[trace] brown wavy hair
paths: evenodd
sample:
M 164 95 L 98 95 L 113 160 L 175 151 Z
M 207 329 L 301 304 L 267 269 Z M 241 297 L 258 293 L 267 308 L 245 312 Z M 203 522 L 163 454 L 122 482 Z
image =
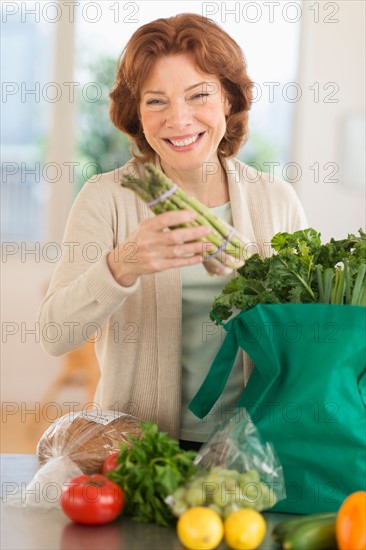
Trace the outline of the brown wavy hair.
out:
M 226 119 L 227 125 L 226 132 L 219 145 L 218 152 L 222 157 L 233 157 L 248 137 L 248 112 L 251 107 L 253 84 L 247 73 L 246 60 L 240 47 L 220 26 L 210 19 L 196 14 L 186 13 L 167 18 L 161 18 L 142 26 L 134 33 L 118 60 L 115 84 L 109 95 L 110 99 L 110 118 L 117 128 L 131 137 L 142 155 L 137 155 L 131 150 L 132 155 L 145 163 L 154 159 L 155 153 L 145 138 L 140 120 L 139 112 L 140 94 L 143 83 L 157 59 L 162 56 L 185 53 L 193 56 L 197 67 L 207 74 L 213 75 L 221 82 L 231 106 L 230 112 Z

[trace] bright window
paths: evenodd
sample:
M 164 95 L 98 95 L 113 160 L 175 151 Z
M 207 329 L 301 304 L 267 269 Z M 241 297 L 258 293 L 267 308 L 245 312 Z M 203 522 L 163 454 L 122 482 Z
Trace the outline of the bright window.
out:
M 53 40 L 55 26 L 37 16 L 37 2 L 17 3 L 2 3 L 1 14 L 1 65 L 2 69 L 1 132 L 1 237 L 3 241 L 32 241 L 40 239 L 44 229 L 43 224 L 45 207 L 47 202 L 47 190 L 42 173 L 49 121 L 55 89 L 50 83 Z M 20 10 L 21 4 L 25 4 L 28 11 Z

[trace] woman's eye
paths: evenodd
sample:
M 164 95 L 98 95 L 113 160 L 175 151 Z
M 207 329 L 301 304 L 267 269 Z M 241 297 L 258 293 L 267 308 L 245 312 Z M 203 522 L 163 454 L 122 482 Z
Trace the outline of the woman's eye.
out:
M 158 99 L 152 99 L 148 101 L 147 100 L 147 105 L 158 105 L 162 104 L 162 101 Z
M 207 93 L 198 93 L 193 96 L 193 99 L 202 99 L 202 100 L 207 97 L 208 97 L 209 94 Z

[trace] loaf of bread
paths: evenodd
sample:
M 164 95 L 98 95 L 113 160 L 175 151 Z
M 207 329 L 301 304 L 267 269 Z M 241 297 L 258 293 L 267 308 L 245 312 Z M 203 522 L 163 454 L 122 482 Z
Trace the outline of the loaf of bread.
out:
M 131 443 L 128 437 L 129 433 L 140 437 L 141 431 L 139 425 L 140 421 L 131 415 L 109 410 L 107 411 L 89 410 L 91 411 L 69 413 L 56 420 L 43 434 L 37 446 L 37 452 L 40 464 L 43 464 L 51 459 L 66 456 L 75 462 L 85 474 L 99 473 L 105 460 L 109 455 L 120 451 L 121 442 Z

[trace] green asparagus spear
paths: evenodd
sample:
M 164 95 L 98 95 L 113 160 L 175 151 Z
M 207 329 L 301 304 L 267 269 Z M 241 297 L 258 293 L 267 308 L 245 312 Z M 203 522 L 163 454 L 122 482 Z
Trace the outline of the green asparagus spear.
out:
M 204 205 L 189 195 L 181 188 L 177 187 L 173 193 L 150 206 L 151 210 L 156 214 L 174 210 L 189 210 L 195 212 L 197 216 L 195 220 L 188 224 L 182 224 L 182 227 L 204 225 L 210 228 L 211 232 L 207 237 L 200 239 L 203 243 L 207 243 L 208 247 L 203 248 L 203 257 L 207 260 L 212 256 L 226 266 L 236 270 L 243 265 L 246 257 L 245 244 L 239 237 L 234 234 L 230 235 L 232 227 L 215 215 Z M 149 203 L 163 196 L 174 185 L 172 181 L 156 167 L 149 163 L 144 166 L 145 178 L 140 178 L 129 175 L 123 178 L 121 185 L 134 191 L 144 202 Z M 220 249 L 219 254 L 214 254 Z

